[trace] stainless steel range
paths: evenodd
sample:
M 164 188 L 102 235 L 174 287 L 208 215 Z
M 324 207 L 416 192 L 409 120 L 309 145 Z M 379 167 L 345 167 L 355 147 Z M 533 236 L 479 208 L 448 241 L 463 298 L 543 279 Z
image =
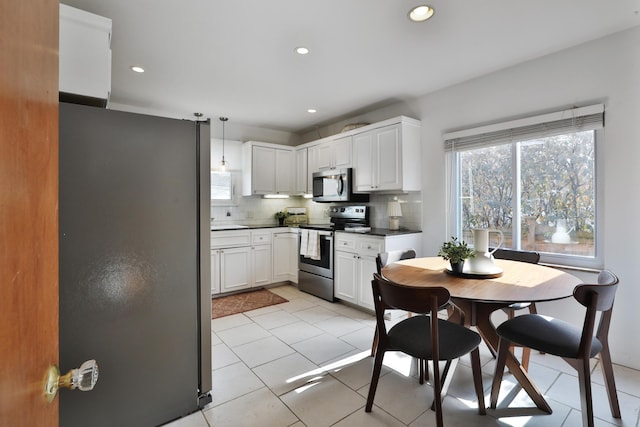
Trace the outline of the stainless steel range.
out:
M 314 295 L 329 301 L 334 301 L 334 231 L 347 229 L 351 227 L 369 227 L 369 206 L 330 206 L 330 224 L 315 224 L 301 225 L 299 241 L 299 269 L 298 286 L 300 290 Z

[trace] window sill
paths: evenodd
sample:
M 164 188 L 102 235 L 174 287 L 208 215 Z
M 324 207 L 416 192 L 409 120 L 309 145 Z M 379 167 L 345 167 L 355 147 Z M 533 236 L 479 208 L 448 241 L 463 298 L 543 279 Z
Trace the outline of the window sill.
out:
M 540 262 L 539 265 L 565 270 L 576 271 L 591 273 L 600 273 L 601 270 L 592 268 L 575 266 L 565 265 L 561 264 L 545 263 Z

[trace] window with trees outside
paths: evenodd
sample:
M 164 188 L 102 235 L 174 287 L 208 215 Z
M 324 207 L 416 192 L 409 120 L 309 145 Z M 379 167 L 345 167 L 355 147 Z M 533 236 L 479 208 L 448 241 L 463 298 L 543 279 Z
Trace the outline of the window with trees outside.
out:
M 473 243 L 472 228 L 500 229 L 504 235 L 503 247 L 541 252 L 541 262 L 580 267 L 602 267 L 598 229 L 599 198 L 598 193 L 597 141 L 602 138 L 603 118 L 603 105 L 597 105 L 458 132 L 445 135 L 445 143 L 452 162 L 451 175 L 451 198 L 454 232 L 465 241 Z

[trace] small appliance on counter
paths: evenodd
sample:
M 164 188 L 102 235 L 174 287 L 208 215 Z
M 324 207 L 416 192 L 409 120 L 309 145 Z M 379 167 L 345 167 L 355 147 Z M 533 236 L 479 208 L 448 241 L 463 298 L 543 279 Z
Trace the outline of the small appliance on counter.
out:
M 288 226 L 299 226 L 308 223 L 308 213 L 307 208 L 303 207 L 288 207 L 284 210 L 288 215 L 284 220 L 284 224 Z

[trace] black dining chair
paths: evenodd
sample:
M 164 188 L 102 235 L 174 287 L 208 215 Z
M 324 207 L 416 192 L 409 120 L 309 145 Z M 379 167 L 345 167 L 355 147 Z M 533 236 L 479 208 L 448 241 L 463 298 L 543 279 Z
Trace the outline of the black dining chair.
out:
M 377 274 L 382 275 L 382 268 L 389 264 L 402 260 L 408 259 L 412 259 L 416 257 L 416 251 L 413 249 L 404 249 L 400 250 L 397 250 L 379 253 L 376 257 Z M 372 345 L 371 356 L 375 355 L 378 339 L 378 332 L 376 328 Z M 409 318 L 412 313 L 408 313 Z
M 397 250 L 379 253 L 376 257 L 376 261 L 377 273 L 382 276 L 382 269 L 389 264 L 402 260 L 408 259 L 412 259 L 416 257 L 416 251 L 413 249 L 400 249 L 402 250 Z M 424 380 L 428 378 L 428 366 L 426 365 L 426 361 L 420 360 L 418 361 L 419 371 L 419 378 L 420 384 L 423 384 Z M 378 343 L 378 329 L 376 327 L 372 344 L 371 355 L 373 357 L 376 351 Z M 407 316 L 411 317 L 412 313 L 408 311 Z
M 478 347 L 482 339 L 477 333 L 461 325 L 438 318 L 438 311 L 449 303 L 450 297 L 449 291 L 442 287 L 411 287 L 389 281 L 375 273 L 372 284 L 379 339 L 365 411 L 371 412 L 385 353 L 389 351 L 400 351 L 420 360 L 432 360 L 434 397 L 433 407 L 435 411 L 437 426 L 443 426 L 442 407 L 443 384 L 449 370 L 445 367 L 441 378 L 439 366 L 440 359 L 449 362 L 470 352 L 475 391 L 478 399 L 478 411 L 482 416 L 486 413 L 483 390 L 479 352 Z M 398 309 L 410 311 L 416 314 L 396 324 L 387 331 L 384 317 L 386 309 Z
M 560 356 L 577 370 L 580 387 L 580 392 L 583 426 L 593 427 L 593 411 L 589 360 L 599 354 L 611 411 L 614 418 L 621 418 L 608 342 L 608 335 L 615 296 L 619 280 L 612 272 L 605 270 L 598 275 L 597 284 L 585 284 L 576 286 L 573 293 L 574 298 L 587 309 L 582 327 L 575 326 L 562 320 L 535 314 L 522 315 L 506 321 L 496 328 L 500 338 L 495 373 L 492 386 L 490 405 L 494 410 L 496 407 L 508 351 L 511 343 L 515 343 L 553 355 Z M 601 313 L 595 337 L 596 314 Z
M 505 249 L 499 248 L 493 254 L 494 258 L 537 264 L 540 260 L 540 256 L 539 252 L 533 251 L 526 251 L 510 249 Z M 514 303 L 503 309 L 509 319 L 514 318 L 517 310 L 528 308 L 530 314 L 537 314 L 537 308 L 534 302 L 523 302 L 521 303 Z M 523 346 L 521 363 L 526 370 L 528 368 L 530 357 L 530 349 Z

